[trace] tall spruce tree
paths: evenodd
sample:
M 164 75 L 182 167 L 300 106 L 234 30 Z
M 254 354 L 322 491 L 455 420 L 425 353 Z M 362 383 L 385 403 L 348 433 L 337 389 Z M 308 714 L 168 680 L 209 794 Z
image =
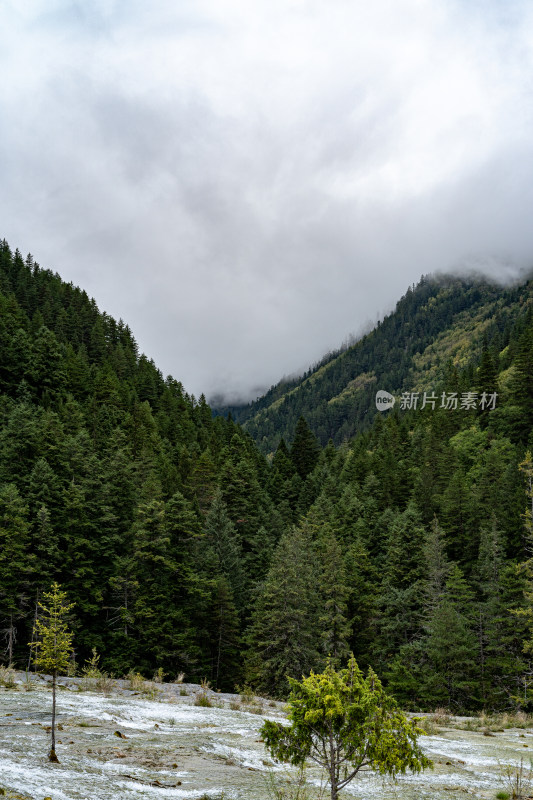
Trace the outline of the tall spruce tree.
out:
M 349 653 L 350 626 L 347 617 L 347 602 L 349 594 L 343 557 L 341 548 L 333 533 L 327 530 L 319 539 L 318 544 L 322 569 L 320 583 L 321 608 L 318 617 L 318 626 L 320 631 L 322 652 L 327 657 L 334 668 L 339 667 Z
M 320 632 L 317 627 L 319 573 L 315 553 L 307 535 L 303 529 L 294 528 L 282 537 L 274 553 L 272 563 L 263 585 L 260 587 L 253 611 L 248 638 L 250 648 L 247 657 L 247 680 L 259 691 L 277 697 L 287 696 L 289 689 L 288 677 L 299 677 L 320 666 L 324 661 L 319 653 L 320 647 Z
M 68 604 L 66 594 L 55 581 L 51 587 L 50 591 L 43 594 L 43 598 L 39 605 L 39 613 L 35 625 L 35 630 L 32 645 L 34 649 L 34 662 L 35 666 L 52 675 L 52 706 L 51 747 L 49 755 L 49 761 L 58 763 L 55 746 L 56 692 L 57 677 L 59 673 L 66 670 L 69 664 L 73 635 L 68 626 L 68 616 L 74 604 Z
M 446 582 L 444 595 L 431 612 L 428 622 L 428 636 L 425 647 L 429 663 L 423 690 L 427 698 L 439 702 L 446 707 L 460 709 L 470 708 L 480 700 L 476 697 L 476 642 L 473 629 L 473 593 L 465 580 L 462 571 L 455 563 Z
M 29 553 L 29 524 L 27 518 L 27 509 L 14 484 L 4 484 L 0 489 L 0 616 L 4 626 L 2 631 L 7 644 L 6 651 L 8 659 L 8 664 L 12 665 L 16 638 L 17 622 L 24 614 L 24 604 L 28 599 L 28 591 L 34 558 Z
M 294 437 L 290 452 L 290 456 L 298 474 L 304 480 L 312 471 L 317 464 L 320 450 L 320 446 L 317 439 L 311 431 L 304 417 L 300 416 L 297 423 Z

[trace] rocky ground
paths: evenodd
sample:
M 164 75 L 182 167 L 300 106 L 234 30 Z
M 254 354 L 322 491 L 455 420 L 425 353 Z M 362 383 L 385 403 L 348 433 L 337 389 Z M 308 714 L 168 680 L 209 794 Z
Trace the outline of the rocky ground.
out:
M 19 674 L 0 690 L 0 796 L 29 800 L 134 800 L 145 798 L 180 800 L 247 798 L 251 800 L 296 799 L 295 773 L 271 761 L 258 735 L 264 717 L 284 719 L 283 704 L 250 697 L 216 693 L 207 688 L 189 684 L 157 684 L 140 680 L 134 682 L 61 678 L 58 693 L 57 765 L 47 761 L 50 735 L 51 690 L 49 678 Z M 492 730 L 482 726 L 466 731 L 450 726 L 450 721 L 433 717 L 426 726 L 430 734 L 422 738 L 423 746 L 435 763 L 435 769 L 418 776 L 404 776 L 395 786 L 367 773 L 346 789 L 346 797 L 409 800 L 425 798 L 495 798 L 518 773 L 522 759 L 522 782 L 529 780 L 529 748 L 533 751 L 533 731 L 527 728 Z M 320 775 L 311 770 L 308 775 L 308 798 L 319 796 Z M 462 727 L 477 727 L 463 721 Z

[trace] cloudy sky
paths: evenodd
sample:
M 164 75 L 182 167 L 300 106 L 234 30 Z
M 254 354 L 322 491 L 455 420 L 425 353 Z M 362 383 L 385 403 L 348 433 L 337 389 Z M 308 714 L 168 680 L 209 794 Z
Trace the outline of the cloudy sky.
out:
M 129 323 L 141 347 L 164 372 L 182 380 L 188 392 L 253 397 L 285 375 L 302 370 L 385 313 L 422 273 L 475 266 L 501 275 L 533 264 L 533 4 L 528 0 L 180 0 L 3 0 L 0 7 L 0 237 L 94 295 L 100 308 Z

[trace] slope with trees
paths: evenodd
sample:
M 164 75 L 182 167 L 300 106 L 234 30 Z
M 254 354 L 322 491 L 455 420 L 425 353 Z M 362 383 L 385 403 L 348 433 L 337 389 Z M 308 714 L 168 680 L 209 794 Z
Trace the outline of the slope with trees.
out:
M 184 671 L 190 680 L 208 679 L 219 689 L 247 683 L 272 695 L 286 695 L 291 679 L 340 663 L 352 651 L 363 668 L 374 666 L 388 690 L 407 707 L 508 708 L 531 707 L 533 569 L 531 565 L 533 448 L 531 399 L 533 322 L 530 283 L 510 289 L 456 281 L 446 286 L 425 281 L 398 304 L 399 310 L 351 350 L 331 360 L 331 371 L 356 358 L 363 375 L 391 376 L 394 364 L 404 366 L 385 388 L 435 393 L 436 398 L 497 392 L 495 407 L 400 406 L 376 416 L 345 442 L 340 421 L 338 444 L 324 442 L 311 413 L 322 406 L 309 395 L 309 419 L 293 399 L 294 427 L 272 427 L 279 444 L 269 462 L 238 423 L 213 414 L 203 397 L 190 397 L 176 379 L 162 376 L 153 362 L 140 354 L 129 327 L 102 313 L 86 294 L 3 244 L 0 249 L 0 627 L 5 642 L 3 660 L 24 668 L 39 603 L 53 582 L 59 583 L 71 604 L 75 651 L 68 667 L 75 670 L 97 648 L 103 669 L 120 676 L 134 668 L 148 677 L 159 668 L 171 678 Z M 320 387 L 326 364 L 307 385 Z M 372 381 L 361 392 L 376 390 Z
M 326 356 L 301 377 L 281 382 L 248 406 L 231 408 L 233 418 L 241 423 L 264 453 L 274 453 L 281 437 L 289 442 L 295 435 L 298 420 L 302 415 L 323 446 L 330 439 L 338 445 L 371 426 L 376 414 L 374 398 L 377 389 L 383 389 L 398 395 L 403 391 L 430 388 L 443 380 L 449 362 L 462 367 L 485 351 L 485 369 L 493 369 L 492 360 L 508 343 L 510 331 L 523 312 L 525 303 L 533 297 L 533 281 L 506 288 L 482 280 L 443 276 L 438 278 L 428 276 L 421 279 L 418 285 L 410 287 L 393 312 L 386 316 L 373 330 L 349 347 Z M 527 370 L 528 342 L 524 339 L 521 345 L 521 363 Z M 484 388 L 489 391 L 490 381 L 484 380 Z M 527 391 L 524 384 L 519 391 Z

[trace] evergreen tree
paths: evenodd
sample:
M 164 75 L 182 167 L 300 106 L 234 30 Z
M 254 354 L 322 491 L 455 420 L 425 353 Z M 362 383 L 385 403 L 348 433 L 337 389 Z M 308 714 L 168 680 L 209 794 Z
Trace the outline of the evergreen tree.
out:
M 516 353 L 514 361 L 514 373 L 511 387 L 511 398 L 513 403 L 517 408 L 517 413 L 515 417 L 513 433 L 517 440 L 526 444 L 533 428 L 533 320 L 530 311 L 526 327 L 518 341 L 516 347 Z
M 347 618 L 347 602 L 349 591 L 346 580 L 345 568 L 341 549 L 333 533 L 326 530 L 320 538 L 318 543 L 322 566 L 322 570 L 320 586 L 321 608 L 318 618 L 318 625 L 322 641 L 322 653 L 328 657 L 333 667 L 337 667 L 349 654 L 348 642 L 350 635 L 350 628 Z
M 323 661 L 319 654 L 320 636 L 316 623 L 318 608 L 318 570 L 312 546 L 303 529 L 294 528 L 282 537 L 274 553 L 272 564 L 254 606 L 248 638 L 250 646 L 247 661 L 247 679 L 258 691 L 278 697 L 286 696 L 289 688 L 287 678 L 300 676 L 319 666 Z
M 67 619 L 73 605 L 66 602 L 67 594 L 60 589 L 59 584 L 53 583 L 49 592 L 43 594 L 43 600 L 39 605 L 39 615 L 35 624 L 34 638 L 31 644 L 35 646 L 34 661 L 35 666 L 52 675 L 52 708 L 51 747 L 48 760 L 57 764 L 58 760 L 55 749 L 56 688 L 58 674 L 68 668 L 73 635 L 68 627 Z
M 386 661 L 391 657 L 392 653 L 419 636 L 422 628 L 425 569 L 421 555 L 424 546 L 425 532 L 416 509 L 411 504 L 405 512 L 395 515 L 389 533 L 382 591 L 380 602 L 379 626 L 380 634 L 379 646 L 381 651 L 380 656 Z
M 24 614 L 24 604 L 28 599 L 29 580 L 32 569 L 33 558 L 29 555 L 29 525 L 27 519 L 27 510 L 14 484 L 4 484 L 0 489 L 0 614 L 5 626 L 3 631 L 7 644 L 6 650 L 9 666 L 13 663 L 14 648 L 16 639 L 16 623 Z
M 351 637 L 349 641 L 350 651 L 354 653 L 362 665 L 368 666 L 369 655 L 372 650 L 376 633 L 376 624 L 378 600 L 379 576 L 359 535 L 348 548 L 345 558 L 346 583 L 349 590 L 347 602 L 347 617 L 351 633 Z
M 446 556 L 444 534 L 439 525 L 437 518 L 434 517 L 433 522 L 428 531 L 425 543 L 424 552 L 427 568 L 425 589 L 427 598 L 427 607 L 431 613 L 443 599 L 446 589 L 446 582 L 450 574 L 452 567 Z
M 312 472 L 318 461 L 320 446 L 316 438 L 311 431 L 305 419 L 302 415 L 298 420 L 290 453 L 291 459 L 299 475 L 303 480 Z
M 473 595 L 465 580 L 462 572 L 457 565 L 453 565 L 445 589 L 445 594 L 432 611 L 428 623 L 428 638 L 425 646 L 430 668 L 426 675 L 424 690 L 426 697 L 449 708 L 469 708 L 476 702 L 475 691 L 475 673 L 476 669 L 475 656 L 476 650 L 471 618 Z
M 139 505 L 132 529 L 133 565 L 133 574 L 137 587 L 134 598 L 133 615 L 135 630 L 139 641 L 143 642 L 142 652 L 138 652 L 139 666 L 145 670 L 149 669 L 151 661 L 168 670 L 176 670 L 176 659 L 175 632 L 181 629 L 181 621 L 179 611 L 172 602 L 176 566 L 170 547 L 170 538 L 166 524 L 164 503 L 160 500 L 154 499 Z
M 239 619 L 233 599 L 231 587 L 225 575 L 219 575 L 215 580 L 212 607 L 212 663 L 211 676 L 216 689 L 232 690 L 238 682 L 240 675 L 240 646 Z
M 229 518 L 221 491 L 217 489 L 205 523 L 205 533 L 206 541 L 213 549 L 216 561 L 216 574 L 224 578 L 231 589 L 232 597 L 239 609 L 244 610 L 245 578 L 242 565 L 242 552 L 235 528 Z

